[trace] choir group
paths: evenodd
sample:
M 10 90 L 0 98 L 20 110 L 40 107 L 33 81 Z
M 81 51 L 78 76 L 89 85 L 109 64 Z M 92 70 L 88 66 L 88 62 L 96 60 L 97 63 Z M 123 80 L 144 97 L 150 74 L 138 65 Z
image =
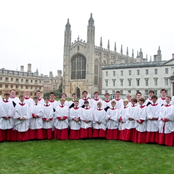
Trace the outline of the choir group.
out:
M 129 93 L 124 100 L 120 98 L 120 92 L 117 91 L 113 100 L 110 100 L 110 94 L 106 92 L 104 100 L 99 99 L 99 93 L 95 91 L 93 99 L 88 99 L 88 91 L 83 91 L 82 95 L 83 97 L 78 102 L 76 93 L 72 93 L 72 101 L 68 102 L 66 99 L 66 93 L 62 93 L 60 101 L 56 101 L 53 91 L 48 98 L 42 99 L 41 97 L 42 93 L 38 90 L 35 97 L 32 100 L 29 95 L 29 91 L 25 91 L 25 95 L 20 95 L 18 99 L 15 95 L 15 90 L 11 89 L 10 93 L 4 93 L 4 99 L 0 98 L 0 142 L 7 141 L 23 141 L 39 139 L 59 139 L 57 140 L 78 139 L 103 138 L 110 140 L 114 140 L 131 141 L 137 143 L 156 143 L 171 146 L 173 145 L 174 137 L 174 106 L 170 96 L 167 96 L 165 89 L 162 89 L 160 98 L 154 95 L 154 91 L 149 91 L 149 97 L 146 101 L 142 96 L 140 92 L 136 93 L 136 98 L 132 98 Z

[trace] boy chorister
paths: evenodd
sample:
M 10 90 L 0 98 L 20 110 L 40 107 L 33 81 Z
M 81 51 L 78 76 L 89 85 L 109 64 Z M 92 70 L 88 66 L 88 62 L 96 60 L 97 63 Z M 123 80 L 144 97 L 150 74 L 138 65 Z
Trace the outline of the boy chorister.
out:
M 82 108 L 79 108 L 79 102 L 77 99 L 74 103 L 74 107 L 70 109 L 70 137 L 68 138 L 73 139 L 80 139 L 80 132 L 81 122 Z
M 30 135 L 30 139 L 43 139 L 43 135 L 42 131 L 43 125 L 43 119 L 42 121 L 43 115 L 43 105 L 41 104 L 39 104 L 39 100 L 38 97 L 34 97 L 33 101 L 34 99 L 34 101 L 32 105 L 30 107 L 30 113 L 32 118 L 30 120 L 30 127 L 29 131 Z
M 126 98 L 128 101 L 128 106 L 131 106 L 132 105 L 131 101 L 132 95 L 128 93 L 126 96 Z
M 131 99 L 132 105 L 129 109 L 128 115 L 127 113 L 125 120 L 126 119 L 125 127 L 125 131 L 123 139 L 125 141 L 134 141 L 135 127 L 135 115 L 137 104 L 137 99 L 135 98 L 133 98 Z
M 152 96 L 154 96 L 154 92 L 155 91 L 151 90 L 149 92 L 149 97 L 145 102 L 146 107 L 147 106 L 151 104 L 152 102 Z
M 52 105 L 53 109 L 55 110 L 58 104 L 58 103 L 55 99 L 56 97 L 54 93 L 55 92 L 51 92 L 49 98 L 50 96 L 49 100 L 49 104 Z
M 25 90 L 25 96 L 24 101 L 28 106 L 29 107 L 33 104 L 33 100 L 34 99 L 30 98 L 30 91 L 29 90 Z
M 37 90 L 35 94 L 36 96 L 37 98 L 38 96 L 38 104 L 41 104 L 43 107 L 44 103 L 44 99 L 40 96 L 42 96 L 42 92 L 39 90 Z
M 107 110 L 111 107 L 110 94 L 109 93 L 105 93 L 105 100 L 104 100 L 102 105 L 103 105 L 104 110 L 107 112 Z
M 92 138 L 92 131 L 93 115 L 93 109 L 91 108 L 89 108 L 89 102 L 87 101 L 84 102 L 85 107 L 82 109 L 81 122 L 80 137 L 82 139 L 88 138 Z
M 93 116 L 93 137 L 96 138 L 105 138 L 106 136 L 106 113 L 104 109 L 102 109 L 102 104 L 100 101 L 97 105 L 98 108 L 95 111 L 94 109 Z
M 166 99 L 167 91 L 165 89 L 161 89 L 160 94 L 161 92 L 161 96 L 162 97 L 158 98 L 158 103 L 161 107 L 162 106 L 166 104 Z
M 14 122 L 13 118 L 14 114 L 14 109 L 13 105 L 11 101 L 9 101 L 9 97 L 10 95 L 9 93 L 5 93 L 4 95 L 4 99 L 0 104 L 0 141 L 13 141 L 13 130 Z
M 158 119 L 160 114 L 161 105 L 158 104 L 157 100 L 157 96 L 152 96 L 152 103 L 148 106 L 147 111 L 147 128 L 146 143 L 158 143 L 159 131 L 158 133 L 159 129 L 159 123 Z
M 69 109 L 66 105 L 65 107 L 65 100 L 66 99 L 62 98 L 60 100 L 60 105 L 57 106 L 54 118 L 54 139 L 63 140 L 67 140 L 68 138 L 68 117 Z
M 45 103 L 43 107 L 43 130 L 42 128 L 43 134 L 43 139 L 52 139 L 52 128 L 53 112 L 53 107 L 49 102 L 49 97 L 46 97 L 45 99 Z
M 174 137 L 174 106 L 170 104 L 171 100 L 171 97 L 170 96 L 166 96 L 166 104 L 163 106 L 162 106 L 160 114 L 159 123 L 159 139 L 158 144 L 164 144 L 168 146 L 172 146 L 173 145 Z
M 17 96 L 16 98 L 16 93 L 15 89 L 11 89 L 10 91 L 10 95 L 9 100 L 10 101 L 12 102 L 14 107 L 17 105 L 15 104 L 19 102 L 19 98 Z
M 119 139 L 122 140 L 124 139 L 125 127 L 125 126 L 127 115 L 129 112 L 129 107 L 130 109 L 129 105 L 129 101 L 130 100 L 126 99 L 123 101 L 124 107 L 120 109 L 119 124 L 119 128 L 118 126 L 119 132 Z
M 115 95 L 115 99 L 112 100 L 115 101 L 117 104 L 117 109 L 119 109 L 123 107 L 123 101 L 120 97 L 121 94 L 120 91 L 116 91 Z
M 106 116 L 107 126 L 107 130 L 106 139 L 111 140 L 115 140 L 119 139 L 118 124 L 119 126 L 119 114 L 120 114 L 118 109 L 116 107 L 116 102 L 114 101 L 111 102 L 111 106 L 107 111 Z
M 85 108 L 84 107 L 86 106 L 84 106 L 84 102 L 87 101 L 89 102 L 89 107 L 92 108 L 91 103 L 91 101 L 88 97 L 88 92 L 87 91 L 83 91 L 82 94 L 82 99 L 79 100 L 79 107 Z
M 25 103 L 25 100 L 23 95 L 20 95 L 19 98 L 20 102 L 16 104 L 15 111 L 14 120 L 15 118 L 15 122 L 14 131 L 15 129 L 14 137 L 15 141 L 25 141 L 29 140 L 29 122 L 31 117 L 29 111 L 29 107 L 27 103 Z
M 69 108 L 72 109 L 70 108 L 74 107 L 74 103 L 77 99 L 77 95 L 78 94 L 74 93 L 72 95 L 72 101 L 69 101 Z
M 69 109 L 69 103 L 66 99 L 67 98 L 67 94 L 66 93 L 62 93 L 61 95 L 61 99 L 65 99 L 64 105 L 65 107 L 66 105 Z M 61 105 L 60 101 L 58 101 L 58 105 Z
M 97 103 L 100 102 L 102 103 L 102 101 L 103 100 L 99 99 L 99 92 L 95 91 L 97 92 L 94 92 L 94 99 L 91 100 L 91 105 L 93 109 L 93 110 L 97 109 Z
M 146 143 L 146 126 L 147 112 L 147 108 L 145 104 L 143 103 L 145 103 L 145 99 L 144 98 L 140 98 L 139 101 L 139 106 L 136 107 L 135 118 L 136 118 L 135 125 L 136 131 L 135 129 L 134 142 L 137 143 Z

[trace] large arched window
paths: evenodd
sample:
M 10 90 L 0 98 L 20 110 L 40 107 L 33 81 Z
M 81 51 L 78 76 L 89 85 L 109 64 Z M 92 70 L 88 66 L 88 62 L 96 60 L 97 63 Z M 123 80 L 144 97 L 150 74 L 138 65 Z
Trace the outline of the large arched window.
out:
M 82 55 L 79 54 L 77 55 L 72 58 L 71 65 L 71 79 L 86 79 L 86 58 Z

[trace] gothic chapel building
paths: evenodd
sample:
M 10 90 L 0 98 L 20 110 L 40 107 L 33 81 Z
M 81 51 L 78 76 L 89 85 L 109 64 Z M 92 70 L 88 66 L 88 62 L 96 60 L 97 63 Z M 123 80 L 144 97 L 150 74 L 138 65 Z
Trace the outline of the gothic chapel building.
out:
M 102 65 L 108 65 L 124 63 L 133 63 L 137 61 L 143 62 L 148 60 L 144 59 L 142 51 L 140 48 L 140 52 L 137 56 L 137 59 L 134 58 L 134 52 L 132 49 L 132 54 L 130 57 L 128 51 L 128 47 L 127 50 L 126 55 L 123 55 L 123 50 L 121 45 L 121 51 L 119 54 L 116 49 L 116 42 L 114 47 L 114 51 L 110 51 L 110 44 L 108 39 L 108 45 L 106 50 L 102 46 L 102 37 L 100 40 L 100 46 L 95 46 L 95 29 L 94 20 L 91 13 L 90 19 L 88 20 L 87 33 L 87 42 L 79 38 L 73 42 L 71 42 L 71 26 L 68 19 L 67 23 L 65 27 L 64 40 L 64 46 L 63 81 L 63 92 L 67 93 L 67 96 L 70 97 L 72 93 L 76 92 L 79 98 L 82 94 L 82 91 L 87 90 L 91 98 L 96 90 L 97 91 L 102 92 Z

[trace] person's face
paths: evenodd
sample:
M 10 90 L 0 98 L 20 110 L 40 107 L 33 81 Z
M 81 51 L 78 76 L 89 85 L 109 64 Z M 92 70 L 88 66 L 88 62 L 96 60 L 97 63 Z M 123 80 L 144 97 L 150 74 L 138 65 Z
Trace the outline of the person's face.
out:
M 103 106 L 101 104 L 97 104 L 98 108 L 101 108 Z
M 142 105 L 145 103 L 143 101 L 139 101 L 139 104 Z
M 83 94 L 84 99 L 85 98 L 87 98 L 87 93 L 85 91 Z
M 25 96 L 27 96 L 27 98 L 30 94 L 30 92 L 29 91 L 25 91 Z
M 105 99 L 109 99 L 110 97 L 110 95 L 105 95 Z
M 47 100 L 46 98 L 45 103 L 48 104 L 49 102 L 48 98 Z
M 86 108 L 87 107 L 89 106 L 89 103 L 86 103 L 84 104 Z
M 12 90 L 10 93 L 10 96 L 15 96 L 16 92 Z
M 55 97 L 54 94 L 50 94 L 50 99 L 53 100 L 54 100 Z
M 166 96 L 166 92 L 165 91 L 161 91 L 161 96 L 164 97 Z
M 132 101 L 131 100 L 132 105 L 136 104 L 136 102 Z
M 119 98 L 120 97 L 120 93 L 116 93 L 116 98 Z
M 73 98 L 74 100 L 77 99 L 77 95 L 73 95 Z
M 5 95 L 4 97 L 7 101 L 9 99 L 9 95 Z
M 166 103 L 169 104 L 171 100 L 169 100 L 171 99 L 167 97 L 166 99 Z
M 66 99 L 66 95 L 64 93 L 61 98 Z
M 24 97 L 21 97 L 19 98 L 21 102 L 24 102 Z
M 116 103 L 111 103 L 111 106 L 114 108 L 116 105 Z
M 93 96 L 96 98 L 98 98 L 99 94 L 97 93 Z
M 138 100 L 139 99 L 141 98 L 141 94 L 137 94 L 136 96 Z
M 37 103 L 38 103 L 38 99 L 34 99 L 34 102 Z
M 158 98 L 152 98 L 152 102 L 155 103 L 156 103 L 157 99 Z
M 78 106 L 79 102 L 75 102 L 74 105 L 77 106 Z
M 125 107 L 126 106 L 128 105 L 128 102 L 126 101 L 123 102 Z
M 130 102 L 131 97 L 132 96 L 128 95 L 126 97 Z
M 60 100 L 61 105 L 64 105 L 65 101 L 66 100 Z
M 150 99 L 154 94 L 153 92 L 150 92 L 149 95 Z
M 39 99 L 41 96 L 41 92 L 37 92 L 36 95 Z

